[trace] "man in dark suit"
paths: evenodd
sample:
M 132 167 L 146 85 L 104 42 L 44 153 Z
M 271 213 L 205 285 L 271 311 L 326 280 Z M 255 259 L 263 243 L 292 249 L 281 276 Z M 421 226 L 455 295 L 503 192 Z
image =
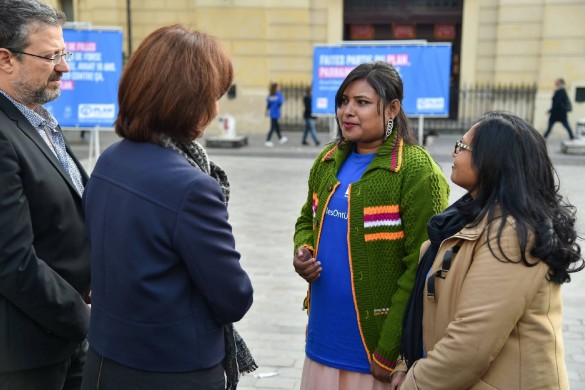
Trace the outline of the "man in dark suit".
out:
M 0 390 L 46 390 L 79 389 L 87 347 L 86 337 L 90 312 L 88 304 L 90 287 L 89 256 L 81 199 L 87 175 L 69 148 L 55 119 L 42 105 L 59 97 L 61 75 L 69 70 L 67 62 L 71 55 L 65 51 L 62 29 L 65 16 L 38 0 L 0 0 Z
M 566 128 L 571 140 L 575 138 L 567 118 L 567 114 L 572 108 L 571 103 L 565 89 L 565 83 L 564 79 L 560 78 L 555 81 L 555 91 L 552 98 L 552 107 L 548 112 L 550 115 L 547 129 L 543 138 L 547 138 L 552 130 L 554 123 L 559 122 Z

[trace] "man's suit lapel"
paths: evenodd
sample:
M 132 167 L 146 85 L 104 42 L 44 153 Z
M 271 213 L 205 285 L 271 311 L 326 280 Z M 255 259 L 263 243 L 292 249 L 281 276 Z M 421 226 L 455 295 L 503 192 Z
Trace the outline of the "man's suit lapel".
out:
M 62 177 L 68 184 L 76 195 L 80 197 L 73 183 L 71 178 L 48 145 L 38 132 L 15 106 L 2 95 L 0 94 L 1 103 L 4 110 L 9 118 L 16 122 L 17 127 L 21 130 L 24 135 L 33 141 L 54 168 L 59 172 Z M 87 175 L 77 160 L 72 153 L 66 142 L 66 150 L 74 160 L 81 172 L 84 183 L 87 181 Z

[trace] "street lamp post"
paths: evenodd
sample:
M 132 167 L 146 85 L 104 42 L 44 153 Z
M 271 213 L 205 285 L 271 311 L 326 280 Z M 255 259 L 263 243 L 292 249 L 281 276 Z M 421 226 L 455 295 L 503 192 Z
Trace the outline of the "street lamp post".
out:
M 127 0 L 126 2 L 127 8 L 127 34 L 128 52 L 128 57 L 127 55 L 128 59 L 132 53 L 132 22 L 131 13 L 132 15 L 131 6 L 131 0 Z

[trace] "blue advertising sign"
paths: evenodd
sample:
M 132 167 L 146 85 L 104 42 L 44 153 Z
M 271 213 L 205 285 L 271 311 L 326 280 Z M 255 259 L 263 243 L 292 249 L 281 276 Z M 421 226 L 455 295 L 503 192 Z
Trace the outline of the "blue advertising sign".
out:
M 117 97 L 117 90 L 122 68 L 122 32 L 118 30 L 81 30 L 63 29 L 66 50 L 73 53 L 72 60 L 67 62 L 71 71 L 63 74 L 61 81 L 61 96 L 45 106 L 55 117 L 62 127 L 94 127 L 98 126 L 111 127 L 116 118 L 118 110 Z
M 436 117 L 449 116 L 449 91 L 451 68 L 451 43 L 439 43 L 437 44 L 390 45 L 328 46 L 315 46 L 314 51 L 313 63 L 312 112 L 318 115 L 335 115 L 335 94 L 347 74 L 361 63 L 375 61 L 384 61 L 393 65 L 399 73 L 403 81 L 404 91 L 403 108 L 408 116 L 431 116 Z

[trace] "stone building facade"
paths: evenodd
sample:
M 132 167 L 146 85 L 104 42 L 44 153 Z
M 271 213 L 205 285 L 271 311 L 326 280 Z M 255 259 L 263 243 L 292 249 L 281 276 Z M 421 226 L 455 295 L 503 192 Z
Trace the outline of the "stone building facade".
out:
M 536 84 L 538 88 L 535 105 L 535 127 L 545 129 L 555 78 L 563 77 L 574 106 L 569 119 L 573 125 L 580 118 L 585 118 L 585 104 L 575 101 L 576 92 L 585 94 L 585 0 L 416 0 L 363 0 L 374 12 L 359 14 L 357 19 L 349 7 L 352 0 L 45 0 L 50 4 L 63 9 L 71 20 L 90 23 L 94 26 L 118 26 L 123 28 L 125 55 L 137 47 L 145 36 L 159 26 L 180 23 L 205 31 L 219 38 L 231 54 L 235 68 L 236 97 L 232 99 L 222 98 L 221 111 L 235 116 L 238 132 L 265 132 L 269 123 L 264 115 L 264 100 L 269 82 L 310 82 L 312 71 L 312 53 L 314 44 L 335 44 L 348 39 L 348 28 L 358 19 L 362 24 L 381 23 L 381 19 L 400 20 L 402 10 L 409 6 L 415 10 L 450 5 L 460 7 L 461 21 L 453 24 L 457 26 L 459 52 L 455 71 L 460 85 L 470 85 L 475 83 Z M 432 12 L 420 20 L 433 24 Z M 412 16 L 417 24 L 416 12 L 403 15 L 405 20 Z M 381 12 L 374 11 L 378 5 Z

